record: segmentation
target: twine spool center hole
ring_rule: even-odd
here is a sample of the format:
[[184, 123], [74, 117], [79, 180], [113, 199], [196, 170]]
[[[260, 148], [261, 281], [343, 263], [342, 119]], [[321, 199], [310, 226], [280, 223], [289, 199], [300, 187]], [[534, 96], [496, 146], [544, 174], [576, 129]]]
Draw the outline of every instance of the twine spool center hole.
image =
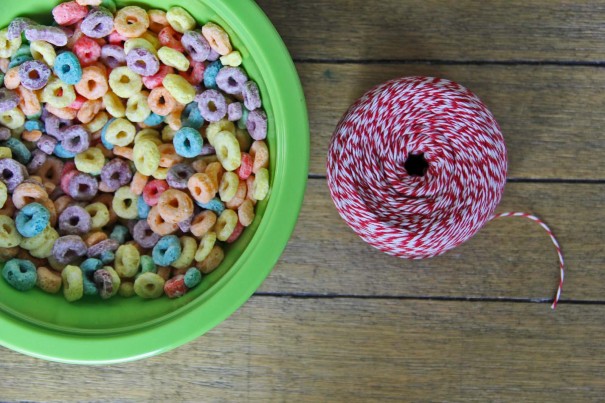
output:
[[415, 154], [410, 154], [406, 160], [404, 164], [404, 168], [410, 176], [419, 177], [423, 177], [426, 173], [428, 169], [429, 165], [424, 156], [424, 153], [417, 153]]

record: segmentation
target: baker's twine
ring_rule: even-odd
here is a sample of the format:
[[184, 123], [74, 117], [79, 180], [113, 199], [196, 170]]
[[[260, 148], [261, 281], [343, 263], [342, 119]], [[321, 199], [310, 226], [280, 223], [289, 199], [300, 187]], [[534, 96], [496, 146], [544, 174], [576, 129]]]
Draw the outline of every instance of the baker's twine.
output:
[[520, 216], [533, 220], [545, 229], [556, 247], [560, 263], [560, 282], [552, 306], [554, 310], [561, 295], [564, 276], [564, 261], [558, 242], [548, 226], [534, 215], [517, 212], [493, 214], [501, 199], [506, 180], [507, 162], [504, 140], [495, 118], [477, 96], [459, 84], [444, 79], [424, 77], [409, 77], [394, 80], [378, 86], [368, 92], [353, 105], [338, 124], [330, 145], [327, 168], [328, 183], [333, 200], [342, 218], [367, 243], [388, 254], [409, 259], [422, 259], [437, 256], [463, 243], [479, 231], [490, 220], [501, 217]]

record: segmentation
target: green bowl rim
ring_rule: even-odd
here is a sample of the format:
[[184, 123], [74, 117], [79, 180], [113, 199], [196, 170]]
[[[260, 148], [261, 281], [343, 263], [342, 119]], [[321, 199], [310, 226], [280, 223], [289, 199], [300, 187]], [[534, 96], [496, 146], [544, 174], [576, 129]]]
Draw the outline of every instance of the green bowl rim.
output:
[[265, 84], [271, 94], [273, 114], [284, 118], [274, 122], [276, 132], [289, 136], [287, 141], [276, 140], [277, 151], [270, 198], [259, 226], [249, 244], [234, 265], [239, 267], [228, 272], [208, 292], [213, 295], [200, 304], [191, 303], [191, 309], [185, 309], [178, 315], [154, 326], [117, 334], [92, 335], [62, 332], [34, 325], [11, 315], [0, 312], [0, 345], [31, 356], [57, 362], [77, 364], [108, 364], [132, 361], [156, 355], [173, 349], [198, 337], [223, 321], [248, 300], [272, 270], [287, 243], [296, 224], [304, 196], [308, 172], [309, 154], [309, 125], [304, 95], [295, 67], [286, 47], [268, 18], [253, 0], [241, 0], [237, 2], [213, 0], [211, 7], [236, 31], [244, 37], [248, 50], [254, 55]]

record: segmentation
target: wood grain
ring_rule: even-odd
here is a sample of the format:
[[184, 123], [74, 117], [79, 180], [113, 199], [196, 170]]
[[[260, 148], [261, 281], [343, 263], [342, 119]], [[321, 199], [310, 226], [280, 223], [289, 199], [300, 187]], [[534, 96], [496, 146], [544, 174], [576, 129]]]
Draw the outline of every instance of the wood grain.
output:
[[[558, 264], [554, 248], [545, 232], [534, 223], [518, 218], [503, 219], [490, 223], [467, 243], [437, 258], [418, 261], [409, 261], [389, 256], [367, 245], [350, 230], [338, 214], [330, 198], [325, 180], [316, 179], [309, 181], [303, 209], [296, 229], [276, 268], [260, 289], [264, 292], [356, 295], [373, 296], [428, 296], [547, 299], [553, 297], [558, 278]], [[504, 197], [498, 211], [527, 211], [537, 213], [553, 228], [563, 246], [568, 266], [563, 299], [605, 301], [605, 237], [603, 201], [605, 185], [511, 183], [506, 187]]]
[[331, 0], [258, 0], [259, 4], [265, 11], [283, 37], [293, 56], [298, 59], [393, 60], [454, 60], [458, 61], [479, 60], [502, 61], [518, 60], [531, 61], [570, 61], [599, 62], [605, 60], [605, 26], [599, 22], [605, 20], [605, 4], [601, 1], [500, 0], [494, 1], [462, 0], [453, 1], [445, 0], [386, 0], [378, 1], [352, 0], [335, 2]]
[[178, 401], [362, 401], [391, 400], [418, 401], [599, 401], [604, 394], [605, 346], [602, 342], [604, 306], [566, 305], [554, 314], [544, 304], [335, 299], [302, 299], [255, 297], [231, 318], [203, 337], [170, 353], [141, 362], [103, 367], [86, 368], [43, 362], [0, 348], [0, 400]]
[[396, 77], [418, 75], [439, 76], [459, 82], [476, 93], [494, 114], [502, 129], [508, 149], [509, 167], [509, 178], [526, 178], [605, 179], [605, 166], [602, 162], [602, 151], [605, 147], [605, 138], [602, 134], [602, 129], [605, 125], [605, 94], [602, 90], [605, 86], [605, 69], [589, 67], [531, 66], [477, 66], [410, 64], [367, 65], [351, 64], [297, 64], [306, 95], [311, 125], [311, 148], [310, 173], [325, 175], [327, 152], [331, 136], [340, 118], [354, 101], [373, 86]]

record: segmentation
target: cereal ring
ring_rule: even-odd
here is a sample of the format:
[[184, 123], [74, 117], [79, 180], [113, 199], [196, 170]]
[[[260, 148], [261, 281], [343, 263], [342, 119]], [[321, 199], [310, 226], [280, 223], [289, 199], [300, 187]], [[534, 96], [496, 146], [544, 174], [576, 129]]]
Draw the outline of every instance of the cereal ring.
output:
[[108, 299], [115, 295], [118, 291], [121, 285], [121, 281], [118, 275], [112, 267], [108, 266], [104, 266], [103, 269], [97, 270], [94, 275], [95, 283], [99, 291], [99, 294], [102, 299]]
[[88, 37], [83, 35], [76, 40], [72, 49], [75, 54], [78, 58], [82, 66], [90, 66], [97, 62], [101, 56], [101, 45], [94, 40]]
[[187, 189], [187, 185], [189, 178], [197, 172], [188, 164], [177, 164], [169, 169], [166, 180], [169, 186], [175, 189]]
[[253, 111], [261, 107], [262, 105], [260, 94], [257, 84], [251, 80], [244, 84], [242, 93], [244, 100], [244, 104], [248, 111]]
[[[27, 89], [23, 87], [18, 87], [16, 90], [21, 99], [19, 103], [19, 107], [26, 116], [31, 117], [35, 116], [40, 115], [41, 111], [41, 105], [36, 92]], [[40, 127], [34, 130], [43, 130], [43, 127], [40, 123]], [[32, 130], [30, 129], [24, 128], [27, 130]]]
[[50, 219], [50, 213], [45, 207], [38, 203], [30, 203], [20, 210], [15, 219], [15, 225], [19, 233], [24, 237], [30, 238], [42, 233], [49, 223]]
[[149, 17], [150, 23], [149, 30], [157, 34], [164, 28], [168, 25], [168, 21], [166, 17], [166, 12], [162, 10], [152, 9], [147, 12]]
[[104, 204], [99, 202], [95, 202], [86, 206], [85, 209], [91, 217], [91, 230], [97, 230], [102, 228], [109, 224], [110, 218], [110, 214], [107, 208]]
[[0, 145], [0, 159], [7, 158], [11, 158], [12, 160], [12, 152], [10, 148], [6, 147], [1, 147]]
[[150, 115], [151, 111], [147, 101], [148, 97], [148, 93], [144, 91], [140, 93], [135, 95], [134, 95], [128, 99], [126, 110], [126, 117], [132, 122], [139, 123], [144, 121]]
[[42, 204], [41, 201], [45, 199], [48, 199], [48, 195], [46, 191], [43, 186], [37, 183], [28, 182], [24, 182], [17, 186], [13, 191], [12, 200], [16, 208], [20, 209], [24, 208], [27, 204], [35, 202]]
[[209, 22], [202, 27], [202, 34], [208, 42], [211, 48], [221, 55], [226, 55], [232, 52], [232, 48], [228, 34], [219, 25]]
[[108, 239], [108, 237], [106, 233], [101, 231], [93, 231], [95, 232], [90, 232], [84, 236], [83, 240], [89, 248], [94, 245], [98, 243]]
[[189, 127], [184, 127], [177, 131], [173, 140], [174, 147], [178, 155], [187, 158], [193, 158], [200, 155], [203, 147], [203, 140], [199, 131]]
[[217, 237], [217, 239], [221, 241], [226, 241], [230, 237], [234, 230], [238, 222], [238, 217], [237, 213], [229, 209], [225, 209], [222, 214], [218, 218], [215, 226], [215, 230]]
[[157, 148], [160, 152], [161, 157], [159, 165], [163, 168], [169, 168], [183, 161], [183, 157], [177, 154], [175, 148], [173, 144], [165, 143], [167, 144], [162, 144]]
[[158, 39], [161, 45], [169, 47], [174, 49], [180, 52], [184, 52], [185, 50], [181, 42], [182, 35], [174, 30], [171, 26], [167, 26], [158, 33]]
[[10, 138], [0, 144], [10, 149], [14, 159], [23, 164], [27, 164], [31, 160], [32, 156], [29, 150], [22, 142], [15, 138]]
[[240, 179], [245, 180], [251, 175], [253, 169], [254, 163], [254, 159], [250, 154], [242, 152], [241, 155], [241, 166], [237, 169], [237, 173]]
[[238, 121], [242, 118], [243, 114], [243, 106], [241, 102], [234, 102], [228, 105], [227, 114], [227, 118], [228, 120], [233, 122]]
[[19, 71], [19, 67], [12, 67], [7, 71], [4, 77], [4, 86], [8, 89], [15, 89], [19, 87], [20, 85]]
[[22, 42], [20, 32], [16, 35], [12, 36], [12, 39], [9, 39], [8, 34], [8, 29], [7, 28], [0, 30], [0, 58], [9, 58], [13, 57], [16, 52], [21, 45]]
[[79, 22], [87, 16], [88, 12], [88, 8], [84, 6], [79, 4], [75, 1], [70, 1], [65, 3], [62, 3], [53, 8], [52, 13], [54, 19], [57, 24], [66, 26], [75, 24]]
[[169, 125], [169, 127], [170, 127], [175, 130], [175, 132], [179, 130], [182, 126], [181, 116], [184, 109], [183, 105], [179, 103], [178, 102], [175, 108], [170, 114], [165, 117], [165, 123]]
[[118, 189], [115, 194], [113, 199], [112, 206], [117, 216], [122, 218], [129, 219], [136, 219], [138, 215], [137, 205], [138, 201], [138, 196], [132, 193], [128, 186], [123, 186]]
[[35, 60], [39, 60], [45, 62], [48, 66], [53, 67], [55, 63], [56, 57], [56, 51], [52, 45], [44, 41], [35, 41], [30, 44], [30, 49], [32, 56]]
[[152, 257], [156, 265], [163, 266], [167, 266], [171, 264], [178, 259], [181, 254], [182, 250], [178, 237], [171, 235], [163, 236], [154, 247], [152, 251]]
[[120, 98], [114, 93], [112, 91], [108, 91], [103, 97], [103, 103], [108, 113], [115, 118], [121, 118], [125, 116], [125, 107], [122, 102]]
[[232, 52], [228, 54], [223, 56], [219, 59], [224, 66], [226, 66], [237, 67], [241, 65], [243, 60], [242, 59], [241, 53], [238, 51], [232, 51]]
[[131, 190], [134, 194], [141, 195], [147, 182], [149, 178], [148, 176], [144, 175], [137, 171], [134, 175], [130, 185], [131, 189]]
[[184, 220], [193, 214], [193, 203], [190, 197], [184, 192], [174, 189], [168, 189], [161, 194], [157, 202], [158, 211], [164, 221], [175, 224]]
[[186, 286], [190, 289], [195, 287], [201, 282], [202, 278], [201, 272], [196, 268], [192, 267], [187, 270], [184, 276], [184, 282]]
[[207, 234], [203, 235], [195, 255], [195, 261], [200, 262], [204, 261], [209, 255], [214, 247], [217, 239], [216, 232], [208, 232]]
[[[41, 94], [41, 101], [47, 103], [47, 110], [49, 105], [58, 108], [66, 108], [76, 100], [76, 94], [73, 86], [63, 82], [59, 77], [51, 76], [47, 84]], [[57, 63], [56, 61], [55, 67], [56, 69]]]
[[27, 291], [31, 289], [36, 285], [37, 279], [37, 273], [35, 265], [30, 261], [22, 259], [12, 259], [5, 263], [2, 272], [3, 278], [14, 288], [20, 291]]
[[38, 90], [43, 88], [47, 84], [51, 74], [51, 69], [45, 63], [35, 60], [27, 61], [20, 65], [19, 70], [19, 74], [21, 85], [30, 90]]
[[141, 258], [140, 265], [141, 269], [141, 273], [146, 273], [148, 272], [157, 273], [157, 267], [150, 256], [146, 255], [142, 255]]
[[227, 172], [223, 174], [219, 187], [219, 193], [221, 201], [227, 202], [231, 200], [236, 194], [239, 187], [239, 178], [237, 174], [233, 172]]
[[153, 232], [159, 235], [166, 235], [171, 234], [175, 232], [179, 229], [178, 225], [166, 222], [160, 215], [157, 206], [153, 206], [148, 215], [147, 220], [149, 226]]
[[0, 181], [4, 182], [7, 188], [9, 193], [12, 193], [18, 185], [24, 181], [28, 176], [27, 170], [25, 166], [17, 161], [13, 159], [3, 158], [5, 159], [0, 159]]
[[149, 94], [148, 100], [148, 104], [152, 112], [157, 114], [161, 116], [166, 116], [174, 110], [176, 106], [176, 101], [167, 89], [161, 86], [158, 86], [152, 90]]
[[260, 168], [269, 168], [269, 152], [267, 146], [265, 142], [261, 140], [256, 140], [252, 145], [250, 149], [250, 156], [253, 160], [252, 172], [256, 174]]
[[161, 62], [166, 65], [174, 68], [180, 71], [186, 71], [190, 68], [190, 63], [186, 56], [177, 50], [166, 46], [164, 46], [158, 50], [158, 56]]
[[126, 65], [126, 55], [123, 48], [117, 45], [109, 44], [108, 45], [104, 45], [101, 49], [100, 59], [104, 64], [113, 69], [122, 66]]
[[150, 89], [150, 90], [162, 85], [163, 80], [166, 76], [166, 75], [174, 73], [174, 69], [172, 67], [164, 65], [160, 65], [160, 68], [157, 73], [151, 76], [146, 77], [142, 77], [142, 81], [146, 88]]
[[205, 173], [196, 173], [189, 178], [188, 183], [188, 188], [193, 198], [197, 201], [201, 203], [208, 203], [215, 196], [218, 191], [218, 187], [213, 181], [210, 176]]
[[209, 232], [213, 230], [217, 220], [217, 216], [214, 212], [209, 210], [205, 210], [194, 217], [192, 221], [190, 230], [193, 235], [197, 237], [201, 237], [205, 235]]
[[109, 116], [105, 111], [100, 111], [90, 122], [84, 125], [84, 128], [89, 132], [93, 133], [92, 136], [93, 139], [98, 140], [100, 136], [100, 132], [109, 120]]
[[146, 203], [150, 206], [154, 206], [157, 204], [162, 193], [169, 189], [168, 184], [163, 180], [159, 180], [155, 179], [147, 183], [143, 191], [143, 196]]
[[83, 152], [78, 154], [74, 159], [76, 166], [79, 171], [93, 175], [99, 175], [105, 163], [105, 159], [103, 154], [99, 148], [93, 147]]
[[219, 121], [225, 117], [227, 112], [227, 105], [226, 100], [223, 94], [216, 90], [207, 90], [195, 97], [197, 103], [201, 114], [206, 121], [211, 122], [215, 122]]
[[215, 245], [210, 252], [206, 258], [206, 259], [196, 264], [197, 269], [201, 272], [205, 274], [210, 273], [216, 269], [224, 259], [224, 252], [220, 246]]
[[75, 90], [84, 97], [91, 100], [102, 98], [107, 92], [109, 88], [108, 82], [105, 74], [103, 70], [96, 66], [90, 66], [83, 69], [81, 81], [75, 85]]
[[67, 235], [58, 238], [55, 242], [52, 251], [53, 255], [58, 262], [62, 264], [68, 264], [76, 260], [80, 257], [85, 256], [87, 252], [87, 247], [82, 238], [76, 235]]
[[164, 294], [165, 281], [162, 277], [155, 273], [151, 272], [145, 272], [136, 278], [134, 285], [134, 292], [140, 297], [146, 299], [153, 299], [158, 298]]
[[254, 206], [251, 200], [246, 200], [238, 207], [238, 214], [239, 222], [245, 227], [250, 226], [253, 221], [255, 217]]
[[146, 31], [150, 23], [149, 18], [146, 11], [140, 7], [136, 6], [128, 6], [118, 10], [114, 20], [114, 29], [121, 35], [128, 38], [139, 37]]
[[[20, 99], [16, 92], [9, 90], [5, 88], [0, 88], [0, 113], [5, 113], [10, 111], [17, 107], [19, 103]], [[10, 137], [10, 131], [9, 134]]]
[[185, 269], [190, 266], [194, 259], [195, 254], [198, 246], [196, 241], [193, 237], [183, 236], [180, 240], [182, 252], [179, 258], [172, 263], [171, 266], [177, 269]]
[[112, 120], [106, 125], [105, 129], [105, 140], [110, 144], [124, 147], [127, 146], [133, 142], [136, 132], [136, 128], [131, 122], [126, 119], [122, 118], [117, 118], [119, 119]]
[[90, 175], [82, 172], [77, 172], [72, 178], [69, 183], [68, 188], [68, 194], [74, 199], [80, 201], [88, 201], [94, 198], [98, 191], [98, 183], [96, 179]]
[[61, 288], [62, 284], [62, 279], [61, 274], [55, 271], [42, 266], [37, 268], [37, 275], [36, 286], [46, 293], [55, 294], [59, 292]]
[[246, 124], [247, 129], [251, 137], [255, 140], [264, 140], [267, 135], [267, 117], [264, 111], [260, 110], [255, 110], [250, 112]]
[[84, 294], [83, 279], [83, 275], [81, 270], [79, 267], [71, 265], [67, 265], [61, 273], [63, 284], [63, 290], [65, 299], [69, 302], [73, 302], [81, 299]]
[[168, 298], [177, 298], [182, 296], [187, 293], [188, 289], [184, 282], [184, 275], [177, 275], [165, 282], [164, 288], [164, 292]]
[[213, 145], [216, 150], [216, 154], [223, 167], [228, 171], [235, 171], [241, 164], [241, 153], [239, 145], [236, 138], [231, 132], [225, 131], [221, 131], [215, 136]]
[[152, 175], [154, 179], [163, 180], [165, 180], [167, 176], [169, 168], [167, 168], [159, 167], [153, 175]]
[[263, 200], [267, 196], [269, 189], [269, 171], [265, 168], [260, 168], [256, 174], [255, 177], [252, 188], [252, 195], [255, 200]]
[[6, 127], [10, 129], [17, 129], [23, 126], [25, 122], [25, 117], [22, 111], [18, 108], [14, 108], [14, 109], [4, 112], [0, 114], [0, 123]]
[[67, 51], [65, 51], [56, 56], [53, 70], [57, 77], [66, 84], [73, 85], [79, 83], [82, 77], [82, 68], [78, 59], [74, 53]]
[[57, 185], [60, 183], [61, 171], [63, 167], [63, 163], [59, 160], [50, 156], [38, 171], [37, 174], [44, 180]]
[[235, 228], [231, 234], [231, 235], [225, 242], [229, 244], [230, 244], [236, 241], [241, 235], [242, 234], [245, 227], [238, 221]]
[[196, 31], [189, 30], [184, 33], [181, 39], [181, 42], [184, 48], [190, 56], [193, 61], [198, 62], [202, 62], [206, 61], [210, 53], [211, 48], [208, 42], [200, 32]]
[[211, 179], [215, 187], [218, 189], [220, 183], [223, 175], [225, 171], [222, 166], [219, 162], [215, 161], [208, 164], [205, 170], [205, 172]]
[[196, 102], [192, 102], [186, 106], [183, 111], [181, 115], [182, 125], [185, 127], [190, 127], [198, 130], [201, 129], [205, 122], [199, 110], [198, 104]]
[[238, 67], [223, 67], [218, 73], [216, 77], [216, 84], [220, 89], [228, 94], [243, 94], [245, 85], [248, 81], [248, 77], [244, 70]]
[[102, 38], [109, 35], [113, 30], [114, 26], [113, 15], [109, 10], [101, 7], [101, 8], [92, 9], [81, 23], [80, 28], [83, 33], [89, 37], [94, 38]]
[[102, 99], [97, 99], [93, 100], [87, 100], [83, 102], [80, 108], [77, 113], [77, 118], [81, 123], [86, 124], [90, 122], [101, 110], [103, 106]]
[[174, 6], [170, 8], [166, 13], [166, 18], [171, 27], [180, 33], [183, 33], [190, 30], [194, 28], [196, 24], [196, 22], [190, 14], [186, 10], [181, 7]]
[[196, 205], [197, 204], [204, 209], [213, 211], [214, 212], [218, 215], [222, 214], [225, 209], [225, 204], [217, 198], [213, 198], [213, 199], [208, 202], [209, 203], [204, 203], [196, 202]]
[[142, 76], [152, 76], [158, 72], [160, 67], [160, 64], [157, 57], [149, 50], [141, 47], [130, 50], [127, 54], [126, 59], [129, 68], [136, 73]]
[[117, 250], [115, 254], [115, 270], [121, 278], [129, 278], [135, 276], [139, 269], [140, 258], [140, 254], [136, 247], [127, 244], [125, 245], [121, 245]]
[[133, 153], [134, 163], [137, 170], [143, 175], [150, 176], [156, 171], [159, 166], [161, 158], [160, 152], [156, 144], [150, 140], [142, 140], [134, 144]]
[[103, 167], [101, 171], [101, 180], [111, 192], [115, 192], [119, 188], [128, 185], [132, 178], [132, 174], [129, 163], [119, 158], [114, 158], [106, 164]]
[[122, 98], [128, 98], [140, 92], [142, 87], [142, 81], [140, 76], [132, 71], [126, 66], [114, 68], [109, 76], [109, 85], [115, 94]]
[[174, 74], [167, 74], [162, 81], [162, 85], [166, 88], [176, 101], [184, 105], [186, 105], [194, 101], [195, 97], [195, 88], [184, 78], [178, 75]]
[[[59, 217], [59, 230], [62, 235], [83, 235], [89, 232], [92, 227], [92, 220], [90, 215], [87, 210], [79, 206], [76, 205], [67, 207], [63, 210]], [[29, 205], [25, 207], [31, 206]]]
[[101, 257], [102, 261], [102, 255], [108, 252], [114, 252], [118, 248], [120, 244], [114, 239], [107, 239], [90, 246], [87, 252], [87, 257]]
[[80, 268], [82, 272], [83, 276], [83, 289], [84, 295], [98, 295], [98, 290], [95, 282], [94, 277], [95, 272], [103, 267], [103, 264], [101, 260], [94, 258], [89, 258], [80, 264]]
[[74, 125], [67, 128], [63, 130], [63, 138], [61, 142], [61, 146], [67, 151], [74, 154], [81, 153], [85, 151], [89, 148], [90, 142], [90, 135], [82, 126], [78, 125]]

